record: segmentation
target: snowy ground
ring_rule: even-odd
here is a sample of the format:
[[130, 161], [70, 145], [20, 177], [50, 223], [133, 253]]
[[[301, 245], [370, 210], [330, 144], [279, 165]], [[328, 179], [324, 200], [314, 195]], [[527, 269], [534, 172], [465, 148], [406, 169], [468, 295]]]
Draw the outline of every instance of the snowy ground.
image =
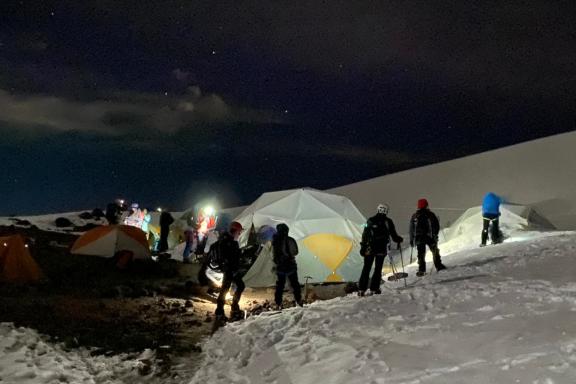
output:
[[[34, 224], [38, 229], [51, 232], [72, 233], [71, 231], [72, 227], [60, 228], [56, 227], [55, 220], [58, 218], [65, 218], [71, 221], [74, 227], [82, 227], [88, 224], [102, 225], [107, 224], [106, 219], [91, 219], [89, 220], [81, 219], [78, 215], [85, 211], [78, 212], [72, 212], [46, 215], [28, 216], [6, 217], [0, 217], [0, 226], [9, 226], [13, 225], [26, 228]], [[27, 221], [31, 225], [20, 224]]]
[[508, 243], [458, 252], [445, 257], [444, 262], [451, 269], [417, 280], [413, 277], [408, 279], [409, 288], [404, 288], [404, 282], [386, 284], [382, 295], [363, 298], [351, 296], [315, 303], [303, 309], [290, 309], [281, 313], [264, 315], [228, 325], [207, 342], [204, 348], [205, 359], [191, 382], [200, 383], [419, 383], [576, 383], [576, 262], [576, 233], [543, 234], [527, 233], [522, 239], [511, 238]]
[[469, 248], [443, 257], [449, 270], [420, 279], [414, 278], [415, 266], [408, 266], [409, 276], [406, 289], [403, 281], [384, 283], [382, 295], [361, 298], [350, 296], [315, 303], [303, 308], [288, 309], [280, 313], [268, 313], [226, 326], [203, 344], [203, 361], [182, 356], [170, 366], [172, 371], [165, 375], [158, 375], [158, 357], [153, 353], [95, 356], [87, 349], [69, 350], [28, 329], [0, 323], [0, 382], [41, 384], [62, 382], [79, 383], [287, 383], [526, 383], [546, 384], [576, 383], [576, 232], [555, 233], [518, 232], [504, 244], [482, 248]]

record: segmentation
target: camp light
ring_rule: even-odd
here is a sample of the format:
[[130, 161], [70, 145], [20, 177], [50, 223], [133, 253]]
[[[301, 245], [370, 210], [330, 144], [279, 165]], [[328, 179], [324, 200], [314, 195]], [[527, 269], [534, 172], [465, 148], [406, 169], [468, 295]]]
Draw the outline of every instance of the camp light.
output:
[[158, 212], [162, 212], [162, 208], [160, 207], [159, 207], [155, 210]]
[[4, 246], [7, 247], [7, 243], [3, 243]]
[[215, 211], [213, 207], [212, 206], [208, 206], [204, 208], [204, 212], [207, 216], [211, 216], [213, 215]]

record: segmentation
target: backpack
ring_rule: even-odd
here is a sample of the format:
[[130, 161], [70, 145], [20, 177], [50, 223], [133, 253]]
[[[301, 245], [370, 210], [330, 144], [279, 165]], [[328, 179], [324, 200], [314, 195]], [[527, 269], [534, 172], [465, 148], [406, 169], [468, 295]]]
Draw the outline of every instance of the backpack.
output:
[[291, 237], [286, 237], [281, 239], [282, 243], [277, 245], [279, 246], [275, 249], [274, 258], [274, 262], [278, 265], [283, 265], [288, 264], [294, 262], [295, 257], [298, 253], [298, 247], [296, 241]]
[[222, 238], [211, 245], [209, 250], [206, 256], [206, 262], [209, 268], [217, 272], [223, 272], [226, 266], [226, 258], [223, 249], [223, 243]]
[[433, 235], [433, 230], [431, 220], [428, 214], [423, 210], [418, 212], [413, 216], [414, 236], [418, 237], [431, 236]]

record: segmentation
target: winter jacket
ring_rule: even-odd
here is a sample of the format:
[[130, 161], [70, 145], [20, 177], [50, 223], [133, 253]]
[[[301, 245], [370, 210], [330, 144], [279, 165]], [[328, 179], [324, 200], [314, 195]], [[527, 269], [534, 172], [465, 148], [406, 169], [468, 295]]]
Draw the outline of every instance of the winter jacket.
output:
[[500, 209], [501, 199], [494, 193], [490, 192], [484, 197], [482, 205], [482, 211], [483, 215], [495, 215], [500, 216]]
[[[219, 267], [223, 273], [231, 273], [233, 274], [239, 271], [241, 258], [241, 253], [238, 242], [234, 238], [232, 235], [226, 232], [219, 237], [218, 241], [211, 245], [211, 248], [218, 247], [218, 254], [221, 259], [219, 262]], [[209, 254], [212, 252], [210, 250]]]
[[411, 244], [417, 244], [426, 243], [430, 240], [437, 242], [440, 228], [439, 221], [435, 214], [427, 208], [417, 210], [411, 218], [409, 231], [410, 233], [410, 240]]
[[172, 216], [169, 212], [165, 211], [163, 211], [160, 216], [160, 227], [163, 228], [168, 228], [174, 221], [173, 217]]
[[394, 243], [400, 243], [404, 240], [397, 233], [393, 221], [384, 214], [376, 214], [376, 215], [368, 219], [362, 235], [361, 252], [362, 255], [375, 254], [387, 254], [388, 246], [391, 236]]
[[296, 242], [292, 237], [288, 236], [289, 230], [288, 226], [285, 224], [280, 224], [276, 226], [277, 232], [273, 237], [272, 243], [273, 251], [273, 259], [276, 266], [276, 271], [286, 273], [292, 272], [297, 270], [296, 256], [298, 253], [298, 248]]
[[143, 218], [142, 223], [141, 229], [146, 233], [150, 232], [149, 231], [149, 224], [151, 220], [151, 215], [148, 213], [146, 213]]

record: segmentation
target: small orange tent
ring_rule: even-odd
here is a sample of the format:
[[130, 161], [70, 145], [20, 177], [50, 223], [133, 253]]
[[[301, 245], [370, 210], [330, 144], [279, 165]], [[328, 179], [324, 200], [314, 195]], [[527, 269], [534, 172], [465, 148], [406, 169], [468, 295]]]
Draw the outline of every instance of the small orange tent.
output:
[[42, 277], [42, 273], [36, 262], [32, 257], [23, 239], [20, 235], [14, 235], [12, 236], [0, 237], [0, 281], [4, 282], [19, 283], [27, 283], [39, 281]]
[[111, 225], [98, 227], [88, 231], [78, 238], [72, 247], [71, 254], [88, 255], [106, 257], [112, 257], [122, 251], [130, 251], [135, 259], [145, 259], [150, 258], [150, 252], [146, 234], [138, 228], [126, 225]]

